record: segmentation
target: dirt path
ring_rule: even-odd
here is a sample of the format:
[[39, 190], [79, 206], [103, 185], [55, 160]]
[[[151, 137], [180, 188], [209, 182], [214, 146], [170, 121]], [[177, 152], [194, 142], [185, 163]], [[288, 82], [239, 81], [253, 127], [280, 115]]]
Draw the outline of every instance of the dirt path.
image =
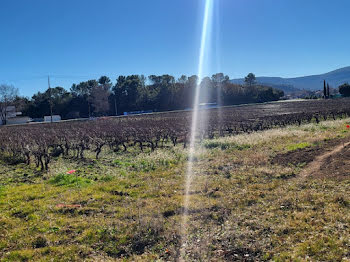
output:
[[350, 142], [346, 142], [348, 143], [341, 144], [332, 149], [332, 150], [318, 156], [311, 162], [307, 165], [305, 169], [304, 168], [300, 174], [302, 177], [306, 177], [311, 175], [320, 170], [320, 169], [322, 165], [325, 161], [328, 158], [334, 155], [339, 153], [345, 148], [350, 145]]

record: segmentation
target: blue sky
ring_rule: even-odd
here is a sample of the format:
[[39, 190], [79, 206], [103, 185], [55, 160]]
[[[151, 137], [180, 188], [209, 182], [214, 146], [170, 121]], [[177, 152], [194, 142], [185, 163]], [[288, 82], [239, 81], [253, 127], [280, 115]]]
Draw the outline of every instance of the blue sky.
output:
[[[47, 75], [51, 76], [52, 86], [62, 86], [68, 90], [73, 83], [108, 75], [114, 82], [118, 75], [137, 74], [171, 74], [177, 77], [182, 74], [191, 75], [197, 73], [197, 69], [202, 19], [205, 0], [47, 0], [1, 0], [0, 5], [0, 83], [12, 84], [19, 89], [20, 94], [28, 96], [47, 88]], [[233, 78], [242, 77], [252, 71], [258, 76], [277, 76], [290, 77], [322, 73], [349, 65], [350, 57], [349, 50], [350, 36], [348, 32], [350, 1], [346, 0], [215, 0], [215, 13], [211, 38], [213, 42], [209, 51], [212, 59], [206, 74], [221, 71]]]

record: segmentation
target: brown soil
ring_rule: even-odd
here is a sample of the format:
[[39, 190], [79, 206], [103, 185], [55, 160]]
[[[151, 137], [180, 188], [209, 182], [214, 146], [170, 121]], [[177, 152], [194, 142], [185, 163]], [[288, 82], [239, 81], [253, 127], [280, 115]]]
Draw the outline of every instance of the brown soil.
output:
[[285, 153], [278, 154], [271, 159], [271, 163], [280, 165], [285, 166], [293, 165], [308, 164], [314, 160], [316, 156], [321, 155], [326, 152], [333, 149], [335, 147], [340, 144], [345, 143], [344, 139], [333, 139], [325, 141], [320, 141], [314, 146], [305, 148], [292, 151]]
[[332, 154], [325, 158], [323, 162], [320, 164], [318, 172], [314, 174], [317, 177], [325, 178], [326, 177], [330, 177], [340, 179], [349, 179], [350, 177], [350, 143], [346, 143], [344, 148], [341, 144], [341, 149], [333, 154]]
[[344, 139], [337, 139], [321, 142], [316, 146], [311, 147], [276, 155], [271, 161], [272, 164], [277, 164], [286, 166], [289, 165], [295, 165], [306, 164], [306, 166], [299, 175], [305, 177], [309, 176], [323, 178], [335, 178], [339, 179], [350, 178], [350, 146], [349, 137]]

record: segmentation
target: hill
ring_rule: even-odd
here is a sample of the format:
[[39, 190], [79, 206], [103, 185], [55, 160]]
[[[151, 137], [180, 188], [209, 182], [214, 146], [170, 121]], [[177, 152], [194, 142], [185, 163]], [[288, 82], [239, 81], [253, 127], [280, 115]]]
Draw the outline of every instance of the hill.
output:
[[[335, 88], [342, 84], [346, 82], [350, 82], [350, 66], [332, 71], [324, 74], [314, 75], [299, 77], [292, 78], [270, 77], [256, 77], [259, 84], [269, 85], [280, 89], [286, 92], [287, 91], [294, 88], [296, 89], [315, 90], [319, 90], [323, 88], [323, 81], [326, 80], [331, 86]], [[244, 81], [243, 77], [240, 79], [232, 79], [232, 83], [242, 84]]]

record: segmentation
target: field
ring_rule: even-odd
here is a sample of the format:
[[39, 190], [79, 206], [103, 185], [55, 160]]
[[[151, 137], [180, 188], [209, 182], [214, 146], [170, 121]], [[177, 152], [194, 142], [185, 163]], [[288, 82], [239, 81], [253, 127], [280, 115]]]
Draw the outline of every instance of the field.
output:
[[183, 212], [184, 182], [187, 163], [190, 112], [179, 112], [122, 118], [110, 118], [93, 121], [5, 127], [0, 128], [0, 145], [1, 151], [0, 174], [0, 261], [176, 261], [183, 247], [188, 261], [350, 261], [350, 196], [349, 145], [350, 139], [350, 100], [318, 100], [223, 108], [208, 111], [207, 126], [203, 125], [197, 134], [198, 144], [194, 165], [195, 178], [191, 190], [186, 246], [182, 246], [181, 224]]

